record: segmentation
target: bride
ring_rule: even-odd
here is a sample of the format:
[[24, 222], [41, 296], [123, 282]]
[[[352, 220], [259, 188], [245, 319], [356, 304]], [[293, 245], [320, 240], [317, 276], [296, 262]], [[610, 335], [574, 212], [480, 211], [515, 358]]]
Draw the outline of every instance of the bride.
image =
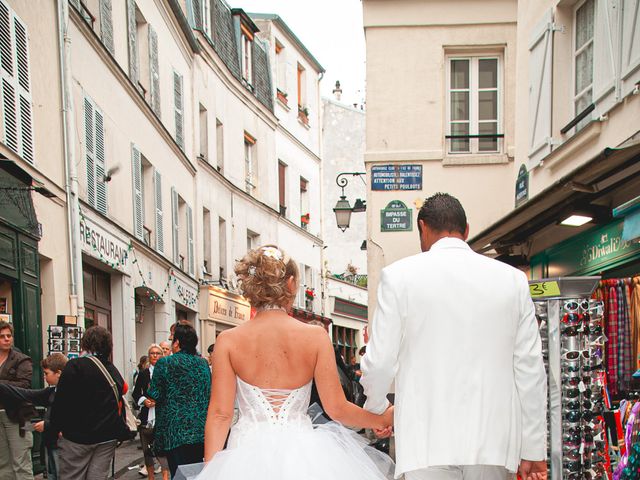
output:
[[[332, 480], [340, 477], [355, 480], [378, 480], [392, 477], [393, 463], [387, 456], [367, 446], [365, 440], [339, 424], [388, 431], [393, 422], [393, 406], [382, 415], [372, 414], [346, 400], [339, 380], [332, 344], [324, 328], [304, 324], [287, 315], [297, 291], [299, 274], [296, 263], [276, 246], [266, 246], [249, 252], [234, 267], [243, 293], [257, 312], [253, 320], [218, 335], [213, 359], [213, 383], [205, 431], [205, 466], [197, 480]], [[307, 413], [312, 380], [315, 380], [320, 397], [327, 414], [336, 421], [314, 427]], [[232, 422], [236, 398], [239, 409], [239, 419], [231, 429], [227, 448], [223, 450]]]

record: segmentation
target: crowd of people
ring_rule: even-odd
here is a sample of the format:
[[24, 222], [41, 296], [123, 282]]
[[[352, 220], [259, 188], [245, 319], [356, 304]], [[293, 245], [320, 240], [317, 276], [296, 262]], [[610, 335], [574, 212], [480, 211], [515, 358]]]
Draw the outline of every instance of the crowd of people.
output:
[[[31, 454], [34, 431], [42, 434], [42, 444], [46, 452], [47, 479], [106, 479], [118, 444], [133, 437], [125, 422], [125, 399], [129, 386], [112, 362], [113, 339], [109, 331], [99, 326], [88, 327], [81, 340], [82, 356], [68, 360], [63, 353], [53, 353], [42, 360], [41, 365], [48, 388], [32, 389], [33, 361], [13, 345], [13, 325], [0, 321], [0, 452], [9, 452], [0, 456], [0, 479], [30, 480], [34, 479]], [[131, 397], [137, 411], [138, 431], [145, 462], [139, 473], [153, 480], [158, 472], [166, 480], [175, 475], [178, 465], [201, 461], [204, 454], [204, 428], [209, 400], [211, 379], [210, 360], [214, 348], [211, 344], [204, 359], [196, 350], [198, 339], [195, 329], [185, 321], [172, 325], [170, 340], [149, 346], [147, 358], [138, 365]], [[46, 407], [43, 419], [35, 407]], [[160, 467], [154, 466], [156, 459]]]

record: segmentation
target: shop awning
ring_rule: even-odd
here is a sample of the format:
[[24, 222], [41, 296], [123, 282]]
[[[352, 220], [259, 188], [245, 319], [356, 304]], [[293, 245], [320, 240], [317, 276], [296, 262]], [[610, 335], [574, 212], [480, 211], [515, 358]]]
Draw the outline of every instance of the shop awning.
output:
[[[489, 254], [494, 252], [497, 258], [511, 264], [526, 264], [530, 256], [548, 247], [593, 227], [595, 223], [605, 223], [611, 220], [611, 208], [634, 198], [640, 190], [640, 142], [636, 141], [617, 148], [607, 148], [594, 158], [570, 172], [528, 201], [469, 240], [469, 244], [476, 252]], [[574, 213], [588, 211], [593, 221], [581, 227], [568, 227], [560, 224], [561, 220]]]
[[8, 224], [22, 231], [35, 239], [39, 240], [41, 237], [40, 227], [32, 201], [31, 192], [39, 188], [30, 175], [14, 162], [0, 156], [0, 219], [4, 221]]

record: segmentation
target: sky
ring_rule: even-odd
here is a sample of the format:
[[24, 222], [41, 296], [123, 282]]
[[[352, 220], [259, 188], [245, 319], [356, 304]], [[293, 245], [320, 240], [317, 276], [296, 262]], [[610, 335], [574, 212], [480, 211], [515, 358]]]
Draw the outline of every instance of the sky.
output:
[[321, 82], [321, 96], [331, 96], [336, 80], [340, 81], [343, 92], [342, 103], [364, 103], [365, 73], [365, 45], [362, 18], [362, 0], [226, 0], [232, 8], [241, 8], [250, 13], [271, 13], [279, 15], [324, 68], [326, 72]]

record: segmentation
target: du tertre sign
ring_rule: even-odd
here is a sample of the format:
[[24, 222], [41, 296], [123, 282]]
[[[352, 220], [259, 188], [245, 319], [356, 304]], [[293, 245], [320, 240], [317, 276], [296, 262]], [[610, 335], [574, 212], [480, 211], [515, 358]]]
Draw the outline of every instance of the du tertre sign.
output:
[[385, 209], [381, 210], [381, 232], [412, 231], [412, 209], [407, 208], [406, 204], [398, 200], [394, 200], [389, 203]]

